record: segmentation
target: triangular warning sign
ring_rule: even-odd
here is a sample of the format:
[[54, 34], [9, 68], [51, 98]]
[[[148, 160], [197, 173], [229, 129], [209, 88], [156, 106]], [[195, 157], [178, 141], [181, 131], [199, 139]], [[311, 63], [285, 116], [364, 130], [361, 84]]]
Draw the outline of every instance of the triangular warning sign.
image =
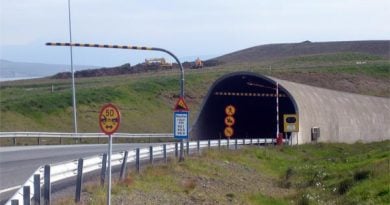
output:
[[183, 97], [180, 97], [177, 102], [175, 106], [174, 110], [184, 110], [188, 111], [189, 109], [186, 103], [185, 102]]

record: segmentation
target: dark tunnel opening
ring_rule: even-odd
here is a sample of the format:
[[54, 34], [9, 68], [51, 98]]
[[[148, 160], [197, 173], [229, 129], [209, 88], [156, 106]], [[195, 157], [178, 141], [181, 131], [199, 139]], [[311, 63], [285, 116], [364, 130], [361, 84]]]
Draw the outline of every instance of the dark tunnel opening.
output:
[[[255, 74], [239, 72], [227, 75], [217, 80], [210, 89], [207, 97], [204, 102], [197, 120], [194, 125], [191, 132], [191, 138], [196, 139], [210, 139], [229, 138], [233, 139], [252, 138], [276, 138], [276, 82], [266, 77]], [[283, 132], [283, 114], [296, 114], [297, 110], [295, 102], [289, 93], [283, 87], [279, 85], [279, 122], [280, 132]]]

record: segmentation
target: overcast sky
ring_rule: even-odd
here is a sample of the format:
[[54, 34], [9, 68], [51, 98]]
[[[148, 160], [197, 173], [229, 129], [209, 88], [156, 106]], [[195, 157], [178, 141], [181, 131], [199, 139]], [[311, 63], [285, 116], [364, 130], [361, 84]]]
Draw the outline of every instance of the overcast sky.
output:
[[[383, 40], [390, 40], [390, 0], [234, 0], [114, 0], [71, 0], [71, 13], [73, 42], [147, 46], [160, 47], [170, 50], [183, 60], [191, 59], [197, 56], [206, 57], [212, 57], [245, 48], [263, 44], [306, 41]], [[69, 37], [67, 0], [0, 0], [0, 27], [0, 46], [1, 50], [0, 58], [15, 61], [69, 64], [69, 48], [63, 47], [46, 47], [44, 42], [69, 42]], [[156, 57], [165, 57], [172, 60], [159, 52], [86, 48], [74, 48], [74, 63], [82, 65], [110, 66], [123, 64], [129, 62], [133, 64], [141, 61], [145, 58]]]

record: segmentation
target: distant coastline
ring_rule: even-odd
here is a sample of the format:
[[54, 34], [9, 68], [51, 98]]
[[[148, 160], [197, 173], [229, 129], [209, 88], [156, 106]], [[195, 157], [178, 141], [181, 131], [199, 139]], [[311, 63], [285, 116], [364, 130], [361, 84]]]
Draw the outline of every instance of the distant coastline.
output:
[[42, 78], [44, 76], [38, 77], [32, 77], [26, 76], [24, 77], [0, 77], [0, 82], [12, 81], [21, 80], [34, 79], [38, 78]]

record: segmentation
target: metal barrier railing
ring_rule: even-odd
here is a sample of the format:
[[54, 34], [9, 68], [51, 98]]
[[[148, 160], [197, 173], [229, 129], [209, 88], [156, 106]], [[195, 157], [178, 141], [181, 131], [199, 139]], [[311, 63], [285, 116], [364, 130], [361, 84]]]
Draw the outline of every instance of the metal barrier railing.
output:
[[[61, 181], [78, 175], [78, 160], [70, 160], [72, 161], [63, 162], [39, 167], [7, 202], [6, 205], [11, 205], [11, 201], [17, 201], [23, 205], [24, 199], [31, 200], [35, 197], [34, 184], [35, 182], [35, 189], [38, 185], [40, 191], [45, 185], [45, 178], [49, 177], [51, 183], [59, 182]], [[137, 150], [131, 150], [127, 151], [127, 158], [124, 157], [126, 151], [119, 152], [112, 155], [111, 160], [111, 165], [116, 166], [121, 165], [125, 159], [127, 164], [133, 162], [139, 163], [144, 160], [149, 160], [166, 158], [168, 154], [174, 153], [177, 158], [177, 154], [180, 150], [180, 146], [177, 146], [177, 143], [170, 143], [168, 144], [153, 146], [153, 149], [145, 148], [139, 149], [139, 157], [137, 160]], [[223, 140], [215, 140], [193, 141], [185, 143], [183, 151], [186, 150], [188, 154], [192, 150], [199, 150], [203, 148], [214, 147], [220, 147], [225, 146], [237, 149], [237, 145], [260, 144], [275, 143], [275, 139], [259, 138], [254, 139], [245, 139]], [[97, 155], [99, 156], [88, 157], [83, 159], [82, 174], [84, 174], [101, 169], [105, 166], [103, 162], [108, 162], [103, 159], [103, 155]], [[50, 166], [50, 172], [49, 176], [45, 176], [45, 167]], [[24, 196], [24, 190], [27, 186], [30, 191], [29, 196]], [[34, 182], [34, 178], [40, 179], [39, 180]], [[140, 166], [139, 164], [135, 166]]]

